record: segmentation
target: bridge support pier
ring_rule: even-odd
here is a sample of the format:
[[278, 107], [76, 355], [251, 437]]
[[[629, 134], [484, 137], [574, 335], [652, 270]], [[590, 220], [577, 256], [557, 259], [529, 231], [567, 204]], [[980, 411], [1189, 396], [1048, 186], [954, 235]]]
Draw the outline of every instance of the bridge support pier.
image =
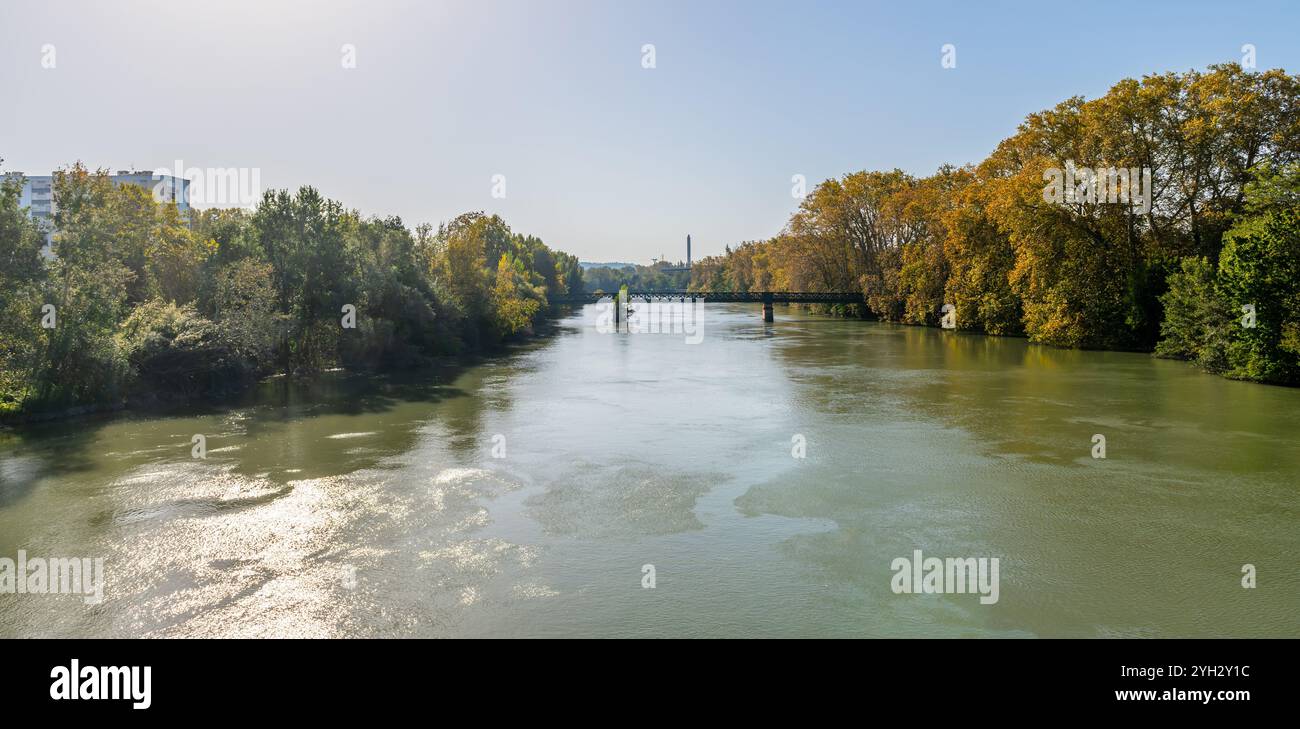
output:
[[774, 304], [772, 294], [763, 294], [762, 309], [763, 321], [766, 323], [770, 323], [774, 322]]

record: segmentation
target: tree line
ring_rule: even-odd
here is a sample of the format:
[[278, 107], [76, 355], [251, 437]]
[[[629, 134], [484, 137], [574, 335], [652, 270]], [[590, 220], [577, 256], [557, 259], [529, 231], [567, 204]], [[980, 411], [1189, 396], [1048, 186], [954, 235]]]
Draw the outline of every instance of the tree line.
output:
[[650, 266], [640, 265], [632, 265], [615, 268], [606, 266], [589, 267], [584, 273], [584, 283], [586, 291], [590, 293], [607, 293], [616, 292], [623, 286], [640, 291], [682, 291], [687, 289], [690, 281], [690, 273], [685, 270], [676, 271], [664, 270], [670, 268], [684, 268], [684, 263], [670, 264], [664, 260]]
[[[980, 164], [943, 167], [933, 175], [919, 178], [900, 170], [857, 172], [822, 182], [805, 197], [782, 231], [769, 240], [748, 242], [696, 263], [690, 286], [697, 291], [775, 290], [862, 291], [868, 314], [890, 322], [937, 326], [950, 305], [957, 329], [997, 335], [1017, 335], [1054, 346], [1154, 351], [1157, 355], [1191, 360], [1208, 370], [1243, 379], [1300, 385], [1300, 79], [1279, 70], [1255, 72], [1227, 63], [1204, 70], [1124, 79], [1094, 101], [1076, 96], [1029, 117]], [[1136, 180], [1084, 173], [1109, 169], [1138, 171]]]
[[309, 187], [266, 192], [255, 209], [178, 210], [174, 203], [158, 203], [148, 188], [114, 183], [106, 170], [91, 171], [79, 163], [54, 174], [53, 259], [41, 255], [45, 235], [19, 202], [23, 181], [12, 175], [0, 183], [0, 415], [119, 403], [137, 396], [205, 397], [230, 393], [272, 373], [308, 373], [335, 366], [382, 369], [415, 366], [435, 357], [482, 351], [528, 332], [549, 313], [548, 298], [583, 291], [582, 271], [575, 256], [549, 248], [541, 239], [512, 232], [502, 218], [473, 211], [438, 226], [406, 227], [399, 217], [365, 217]]

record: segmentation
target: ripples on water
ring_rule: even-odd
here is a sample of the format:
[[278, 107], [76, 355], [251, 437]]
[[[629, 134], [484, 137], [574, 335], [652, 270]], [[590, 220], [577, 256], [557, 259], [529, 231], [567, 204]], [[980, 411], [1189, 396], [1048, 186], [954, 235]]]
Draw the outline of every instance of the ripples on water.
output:
[[[476, 367], [378, 380], [332, 375], [312, 384], [273, 380], [233, 407], [166, 417], [137, 415], [43, 426], [0, 436], [0, 555], [104, 557], [107, 575], [104, 603], [87, 607], [77, 596], [0, 595], [0, 636], [784, 636], [975, 636], [1300, 635], [1298, 502], [1300, 391], [1225, 381], [1143, 355], [1052, 350], [1012, 340], [812, 317], [786, 308], [766, 327], [752, 307], [709, 305], [701, 345], [669, 335], [599, 335], [591, 312], [562, 321], [557, 335]], [[969, 595], [894, 595], [889, 562], [915, 549], [937, 556], [1000, 556], [1001, 601], [984, 607]], [[1107, 434], [1108, 459], [1090, 458], [1090, 436]], [[1244, 562], [1258, 566], [1259, 588], [1239, 587]], [[207, 460], [190, 459], [190, 437], [207, 435]], [[655, 565], [656, 589], [642, 589], [642, 565]], [[791, 458], [793, 436], [806, 439], [807, 459]]]

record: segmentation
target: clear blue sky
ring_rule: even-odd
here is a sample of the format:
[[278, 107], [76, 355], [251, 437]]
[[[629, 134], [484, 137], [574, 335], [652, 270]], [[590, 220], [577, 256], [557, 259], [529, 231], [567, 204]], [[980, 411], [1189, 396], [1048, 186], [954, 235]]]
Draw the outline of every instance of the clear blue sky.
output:
[[[0, 152], [5, 167], [40, 175], [79, 158], [94, 168], [156, 167], [260, 167], [263, 188], [309, 184], [367, 214], [399, 214], [410, 226], [480, 209], [502, 214], [512, 227], [589, 260], [648, 260], [663, 253], [682, 258], [684, 235], [692, 233], [697, 257], [777, 233], [795, 206], [790, 176], [803, 173], [810, 183], [858, 169], [899, 167], [923, 175], [945, 162], [978, 162], [1028, 114], [1076, 94], [1095, 98], [1120, 78], [1240, 59], [1242, 44], [1256, 45], [1258, 67], [1300, 71], [1300, 2], [717, 2], [566, 2], [551, 0], [436, 2], [242, 0], [237, 2], [14, 2], [0, 3]], [[357, 48], [357, 68], [342, 69], [340, 47], [349, 42]], [[957, 68], [942, 69], [940, 47], [955, 44]], [[642, 69], [642, 45], [655, 44], [657, 68]], [[491, 197], [493, 174], [506, 175], [506, 199]], [[55, 45], [57, 68], [42, 69], [42, 45]]]

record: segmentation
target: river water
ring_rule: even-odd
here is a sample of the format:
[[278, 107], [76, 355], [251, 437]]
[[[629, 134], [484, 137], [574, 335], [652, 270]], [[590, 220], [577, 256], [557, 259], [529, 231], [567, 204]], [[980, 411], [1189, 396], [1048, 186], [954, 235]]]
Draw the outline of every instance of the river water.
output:
[[[103, 600], [94, 605], [72, 594], [0, 594], [0, 636], [1162, 636], [1300, 636], [1300, 390], [1232, 382], [1142, 354], [1055, 350], [1018, 340], [826, 318], [779, 306], [774, 324], [763, 324], [756, 305], [709, 305], [698, 344], [681, 335], [602, 333], [593, 306], [560, 321], [555, 334], [471, 367], [381, 379], [333, 374], [311, 383], [270, 379], [239, 404], [164, 416], [133, 414], [40, 426], [0, 435], [0, 557], [103, 558]], [[999, 559], [997, 602], [985, 605], [976, 594], [897, 593], [894, 561], [917, 551], [925, 557]], [[193, 458], [194, 435], [206, 438], [206, 458]], [[1105, 436], [1106, 458], [1093, 458], [1095, 434]]]

